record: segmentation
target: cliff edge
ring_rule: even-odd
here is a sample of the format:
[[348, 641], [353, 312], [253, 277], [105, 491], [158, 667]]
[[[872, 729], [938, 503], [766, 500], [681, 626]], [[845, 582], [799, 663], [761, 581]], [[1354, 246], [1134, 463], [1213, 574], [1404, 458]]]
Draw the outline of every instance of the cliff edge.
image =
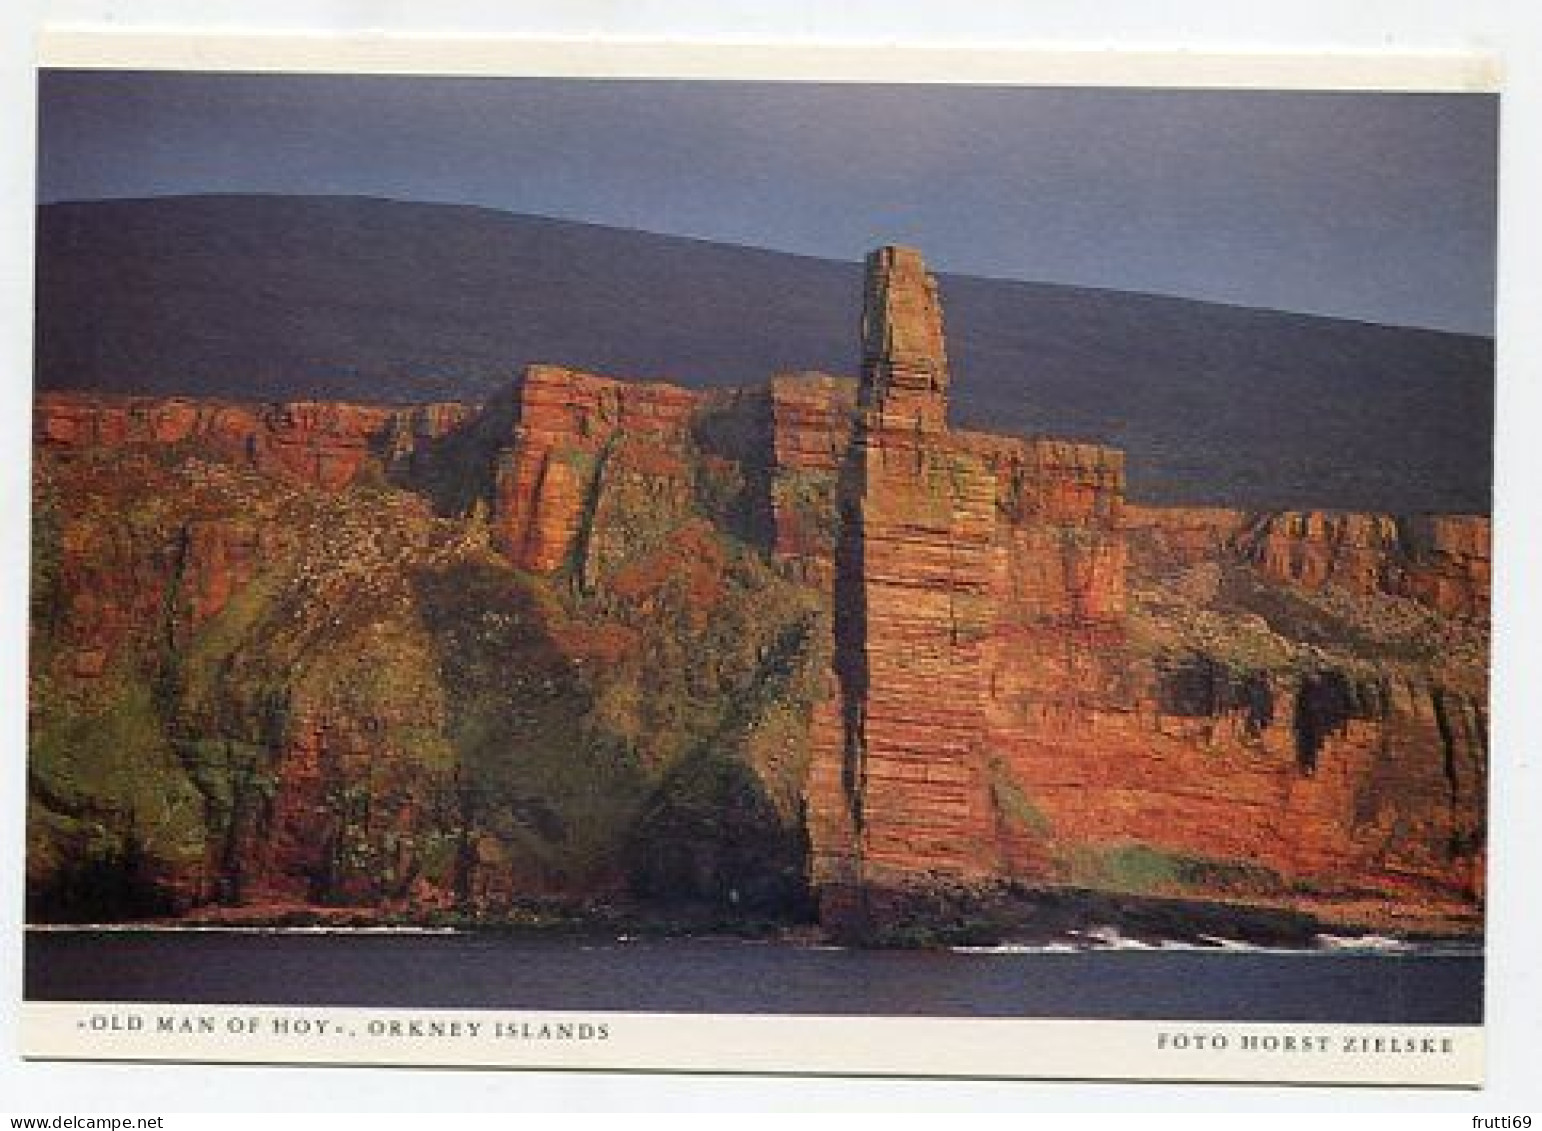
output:
[[379, 406], [322, 401], [269, 404], [45, 392], [37, 398], [28, 915], [48, 920], [346, 908], [374, 916], [520, 916], [534, 906], [708, 906], [726, 922], [820, 920], [831, 933], [858, 939], [937, 937], [993, 916], [1006, 922], [1040, 892], [1073, 892], [1292, 911], [1326, 924], [1467, 934], [1481, 927], [1487, 754], [1488, 524], [1486, 517], [1162, 508], [1127, 501], [1123, 453], [1100, 445], [955, 429], [941, 294], [917, 252], [885, 247], [868, 261], [861, 379], [791, 372], [754, 387], [694, 390], [537, 365], [488, 403]]

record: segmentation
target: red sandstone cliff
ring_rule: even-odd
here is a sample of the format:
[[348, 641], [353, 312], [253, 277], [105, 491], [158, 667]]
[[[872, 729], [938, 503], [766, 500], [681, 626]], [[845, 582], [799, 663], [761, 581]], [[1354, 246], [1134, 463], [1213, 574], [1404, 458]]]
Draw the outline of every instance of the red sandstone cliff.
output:
[[[50, 394], [37, 400], [38, 494], [56, 543], [34, 629], [50, 642], [49, 689], [83, 704], [139, 658], [172, 655], [184, 682], [200, 663], [264, 689], [238, 705], [203, 687], [175, 715], [176, 749], [204, 751], [205, 728], [235, 729], [276, 768], [246, 813], [215, 797], [200, 873], [227, 880], [178, 878], [191, 897], [386, 900], [412, 907], [618, 882], [611, 873], [564, 871], [521, 845], [576, 836], [530, 801], [509, 826], [474, 812], [453, 753], [482, 733], [456, 722], [457, 655], [421, 656], [420, 624], [505, 662], [473, 698], [489, 719], [546, 740], [581, 713], [584, 728], [620, 727], [647, 774], [678, 772], [679, 751], [648, 728], [696, 725], [649, 716], [632, 683], [606, 683], [608, 668], [636, 673], [667, 647], [689, 683], [704, 657], [681, 649], [737, 647], [713, 628], [747, 578], [790, 601], [787, 624], [742, 657], [754, 679], [784, 678], [789, 647], [823, 667], [807, 718], [772, 701], [765, 716], [736, 723], [742, 757], [782, 818], [807, 821], [807, 874], [831, 927], [862, 926], [933, 892], [1061, 885], [1308, 906], [1327, 917], [1396, 926], [1475, 917], [1481, 907], [1487, 744], [1488, 519], [1129, 506], [1121, 452], [1095, 445], [952, 430], [946, 421], [949, 378], [938, 290], [915, 252], [887, 248], [870, 260], [862, 380], [788, 373], [759, 388], [697, 392], [537, 365], [489, 406], [248, 405]], [[280, 562], [287, 570], [270, 637], [310, 657], [350, 632], [362, 658], [383, 632], [401, 671], [361, 707], [369, 663], [285, 689], [266, 658], [220, 651]], [[515, 580], [533, 596], [474, 632], [450, 616], [475, 618]], [[490, 577], [489, 553], [519, 574], [463, 592], [434, 571]], [[692, 711], [729, 693], [696, 680]], [[640, 820], [631, 800], [605, 819]], [[626, 842], [622, 827], [583, 835]], [[533, 672], [518, 693], [498, 681]]]
[[838, 698], [816, 725], [810, 787], [814, 866], [831, 917], [859, 922], [933, 889], [1015, 881], [1210, 890], [1211, 894], [1383, 901], [1382, 913], [1417, 920], [1420, 905], [1471, 906], [1481, 888], [1487, 718], [1481, 657], [1488, 596], [1487, 522], [1480, 518], [1125, 510], [1120, 453], [1090, 446], [952, 433], [946, 427], [947, 370], [936, 289], [913, 253], [891, 249], [871, 258], [861, 415], [842, 494], [841, 571], [836, 581]]

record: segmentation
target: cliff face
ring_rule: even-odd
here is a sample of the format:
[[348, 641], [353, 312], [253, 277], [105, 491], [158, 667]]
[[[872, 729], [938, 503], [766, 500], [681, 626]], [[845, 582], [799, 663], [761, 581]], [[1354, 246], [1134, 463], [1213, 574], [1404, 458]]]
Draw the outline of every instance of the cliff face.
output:
[[802, 915], [812, 902], [829, 928], [857, 934], [916, 919], [943, 901], [1055, 886], [1303, 907], [1330, 921], [1406, 927], [1480, 922], [1487, 748], [1488, 523], [1486, 518], [1154, 508], [1126, 503], [1122, 453], [1094, 445], [951, 429], [950, 378], [938, 290], [915, 252], [887, 248], [869, 260], [861, 381], [810, 373], [779, 375], [763, 386], [697, 392], [538, 365], [487, 405], [244, 404], [47, 394], [37, 400], [29, 884], [35, 916], [138, 914], [214, 903], [500, 912], [535, 897], [719, 903], [734, 914]]
[[[799, 810], [807, 720], [829, 649], [828, 597], [773, 563], [771, 392], [695, 394], [540, 368], [488, 406], [325, 406], [325, 411], [48, 395], [37, 402], [30, 882], [34, 915], [99, 917], [216, 903], [274, 908], [335, 905], [499, 913], [530, 897], [730, 901], [745, 914], [800, 914], [806, 890]], [[302, 457], [276, 461], [277, 436]], [[834, 381], [789, 377], [795, 389]]]
[[43, 394], [38, 398], [35, 442], [44, 449], [117, 448], [146, 445], [170, 446], [195, 444], [232, 462], [285, 481], [335, 489], [355, 482], [367, 464], [408, 456], [420, 445], [440, 438], [465, 420], [471, 410], [466, 406], [447, 404], [394, 409], [376, 406], [315, 402], [287, 402], [261, 406], [134, 397], [84, 398], [67, 394]]
[[1311, 902], [1318, 910], [1386, 899], [1393, 919], [1400, 905], [1470, 906], [1481, 886], [1486, 711], [1483, 673], [1488, 591], [1487, 523], [1479, 518], [1126, 509], [1120, 453], [1092, 446], [949, 432], [945, 424], [946, 364], [934, 287], [914, 259], [888, 252], [871, 260], [866, 366], [857, 436], [843, 490], [836, 626], [840, 724], [817, 729], [811, 788], [814, 861], [828, 917], [862, 931], [944, 891], [1013, 881]]

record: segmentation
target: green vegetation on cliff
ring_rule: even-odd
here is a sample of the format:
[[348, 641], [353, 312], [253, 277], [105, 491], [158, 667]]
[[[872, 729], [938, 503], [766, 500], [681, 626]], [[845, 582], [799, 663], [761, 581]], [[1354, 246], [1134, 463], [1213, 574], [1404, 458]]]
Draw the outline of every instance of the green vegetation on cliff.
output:
[[193, 451], [41, 453], [37, 493], [29, 913], [38, 918], [116, 918], [158, 914], [210, 901], [280, 907], [329, 904], [506, 915], [528, 898], [640, 897], [785, 915], [806, 913], [800, 785], [807, 762], [807, 730], [828, 636], [826, 599], [775, 570], [762, 546], [732, 533], [724, 512], [743, 505], [738, 469], [685, 452], [686, 476], [661, 475], [623, 446], [583, 469], [593, 492], [571, 567], [546, 578], [523, 573], [486, 548], [485, 508], [465, 499], [465, 517], [435, 515], [428, 499], [375, 474], [336, 494], [288, 484]]

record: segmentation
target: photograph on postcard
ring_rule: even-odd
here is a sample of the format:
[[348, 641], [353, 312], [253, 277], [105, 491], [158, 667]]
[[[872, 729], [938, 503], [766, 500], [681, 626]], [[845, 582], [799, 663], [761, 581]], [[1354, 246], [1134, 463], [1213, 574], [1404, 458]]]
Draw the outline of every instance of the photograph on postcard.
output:
[[1421, 1057], [1419, 1027], [1480, 1027], [1483, 998], [1497, 94], [43, 69], [40, 75], [25, 991], [28, 1002], [579, 1013], [593, 1040], [609, 1014], [1212, 1022], [1359, 1026]]

